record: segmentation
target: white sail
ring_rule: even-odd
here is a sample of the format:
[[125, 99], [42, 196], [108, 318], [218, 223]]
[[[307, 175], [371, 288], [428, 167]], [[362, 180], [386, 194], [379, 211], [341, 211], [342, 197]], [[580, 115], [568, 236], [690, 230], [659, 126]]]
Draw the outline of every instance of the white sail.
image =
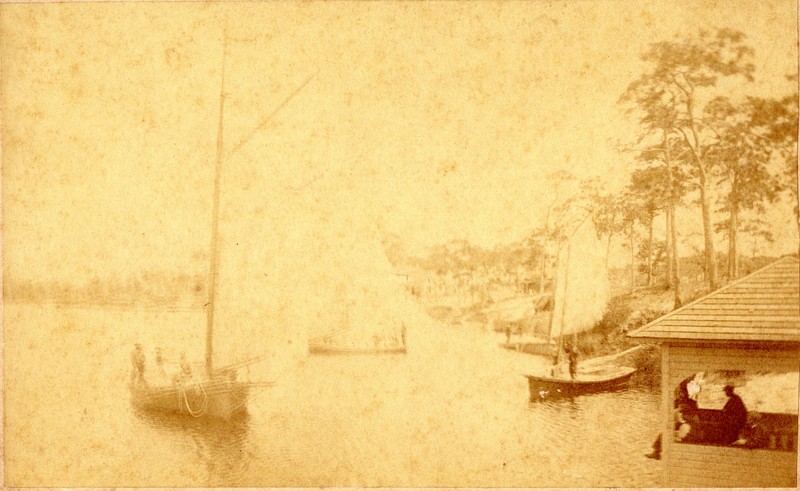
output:
[[603, 316], [609, 299], [609, 282], [605, 264], [604, 249], [597, 236], [592, 220], [586, 218], [562, 245], [559, 251], [551, 336], [555, 337], [591, 329]]
[[268, 378], [307, 355], [308, 340], [340, 330], [349, 330], [362, 339], [397, 333], [412, 303], [398, 283], [372, 224], [373, 218], [362, 211], [357, 194], [341, 186], [319, 185], [304, 193], [296, 193], [293, 187], [265, 176], [259, 179], [252, 179], [245, 191], [238, 186], [225, 197], [220, 228], [220, 282], [213, 350], [215, 366], [224, 366], [267, 354], [267, 363], [252, 368], [258, 378]]

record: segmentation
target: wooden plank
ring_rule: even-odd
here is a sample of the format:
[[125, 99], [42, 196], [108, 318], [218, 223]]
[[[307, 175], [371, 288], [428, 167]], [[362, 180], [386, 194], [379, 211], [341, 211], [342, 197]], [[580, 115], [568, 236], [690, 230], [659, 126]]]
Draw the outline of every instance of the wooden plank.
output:
[[740, 287], [729, 290], [726, 294], [731, 295], [743, 296], [752, 294], [765, 295], [772, 295], [782, 297], [789, 296], [798, 297], [800, 291], [793, 288], [779, 287]]
[[756, 347], [751, 348], [733, 347], [715, 347], [693, 346], [674, 346], [672, 352], [677, 355], [689, 354], [696, 356], [715, 356], [719, 354], [732, 354], [734, 353], [738, 356], [761, 356], [767, 358], [782, 357], [787, 358], [800, 357], [800, 347], [796, 347], [781, 349], [760, 348]]
[[678, 316], [663, 320], [658, 327], [674, 322], [693, 323], [705, 325], [721, 325], [725, 323], [736, 322], [751, 326], [756, 325], [773, 323], [777, 323], [782, 326], [787, 325], [800, 329], [800, 315], [796, 315], [787, 313], [776, 313], [771, 317], [757, 314], [751, 310], [736, 311], [731, 309], [716, 311], [710, 310], [703, 312], [695, 312]]
[[714, 466], [712, 462], [706, 470], [685, 469], [679, 466], [670, 467], [668, 473], [672, 476], [668, 485], [684, 487], [728, 487], [745, 488], [768, 487], [794, 487], [796, 480], [796, 472], [777, 470], [771, 473], [768, 469], [755, 469], [749, 468], [745, 471], [732, 473], [719, 473], [714, 470]]
[[800, 342], [797, 335], [784, 334], [782, 335], [771, 333], [764, 334], [760, 336], [756, 336], [752, 333], [734, 332], [726, 332], [724, 331], [720, 333], [708, 332], [664, 332], [660, 339], [671, 339], [677, 341], [683, 340], [700, 342], [704, 341], [735, 342], [773, 342], [796, 343]]
[[665, 339], [706, 341], [737, 341], [770, 342], [780, 342], [795, 343], [800, 342], [800, 336], [788, 330], [785, 334], [774, 334], [770, 333], [762, 335], [751, 332], [726, 332], [716, 333], [712, 331], [708, 332], [691, 332], [651, 331], [646, 334], [654, 338]]
[[775, 301], [779, 303], [784, 302], [798, 302], [798, 295], [786, 293], [756, 292], [751, 293], [747, 292], [739, 292], [732, 291], [718, 294], [713, 297], [718, 300], [740, 300], [744, 301], [753, 300], [764, 300]]
[[690, 347], [673, 347], [672, 354], [672, 360], [685, 360], [690, 361], [715, 360], [722, 359], [737, 360], [741, 359], [750, 360], [757, 360], [760, 362], [772, 363], [778, 360], [783, 360], [795, 362], [800, 362], [800, 350], [779, 350], [737, 349], [733, 348], [729, 349]]
[[673, 358], [673, 366], [677, 367], [684, 366], [707, 366], [711, 364], [718, 365], [726, 365], [734, 367], [739, 366], [746, 366], [759, 367], [764, 370], [773, 371], [777, 370], [793, 372], [798, 370], [798, 359], [784, 359], [780, 358], [770, 359], [755, 357], [751, 359], [733, 356], [728, 357], [692, 358]]
[[693, 309], [682, 312], [680, 315], [693, 315], [696, 313], [704, 314], [707, 312], [720, 312], [721, 314], [730, 313], [730, 315], [741, 315], [742, 312], [752, 313], [755, 315], [771, 314], [791, 316], [800, 316], [800, 306], [779, 306], [763, 304], [754, 304], [750, 305], [738, 302], [723, 305], [707, 304], [699, 304]]
[[770, 316], [775, 312], [787, 312], [786, 316], [798, 316], [800, 311], [800, 305], [794, 306], [777, 306], [758, 303], [750, 305], [742, 302], [733, 302], [724, 304], [717, 304], [707, 303], [699, 304], [690, 310], [683, 311], [680, 315], [693, 315], [697, 313], [702, 315], [708, 312], [716, 312], [738, 314], [745, 312], [755, 315], [765, 315]]
[[766, 296], [763, 298], [752, 298], [748, 299], [734, 297], [728, 298], [708, 298], [698, 303], [691, 307], [692, 309], [698, 305], [722, 305], [741, 304], [764, 305], [774, 305], [797, 306], [798, 303], [796, 298], [786, 298], [778, 299]]
[[741, 325], [749, 327], [755, 325], [767, 324], [785, 325], [796, 328], [800, 328], [800, 315], [774, 316], [760, 314], [735, 312], [720, 310], [718, 314], [714, 311], [687, 313], [666, 318], [658, 325], [677, 324], [675, 323], [690, 325], [694, 323], [698, 325]]
[[[688, 475], [705, 478], [713, 478], [720, 475], [734, 476], [742, 473], [753, 475], [761, 474], [759, 481], [771, 483], [784, 482], [788, 479], [795, 480], [797, 473], [797, 452], [755, 451], [722, 447], [707, 447], [696, 445], [676, 444], [679, 450], [673, 451], [667, 464], [671, 468], [672, 474], [682, 473]], [[694, 447], [705, 451], [683, 452], [687, 447]], [[772, 474], [781, 474], [773, 477]], [[768, 476], [765, 480], [764, 475]]]
[[693, 318], [696, 316], [721, 316], [726, 317], [730, 316], [751, 317], [755, 317], [766, 316], [771, 318], [776, 317], [783, 317], [795, 319], [800, 319], [800, 307], [796, 308], [780, 308], [773, 305], [756, 307], [752, 306], [737, 304], [732, 304], [725, 306], [699, 306], [695, 309], [670, 317], [673, 318]]
[[[681, 473], [704, 478], [718, 476], [729, 476], [739, 484], [759, 482], [765, 483], [774, 483], [777, 477], [772, 474], [779, 474], [778, 482], [783, 482], [787, 479], [792, 479], [796, 474], [796, 467], [781, 462], [765, 461], [760, 465], [749, 462], [744, 458], [738, 461], [722, 463], [718, 461], [694, 461], [678, 459], [672, 459], [669, 464], [672, 468], [673, 474], [677, 473], [676, 469], [680, 469]], [[745, 479], [740, 476], [753, 476], [754, 480]]]
[[766, 463], [775, 461], [784, 462], [794, 462], [797, 452], [782, 451], [762, 449], [752, 449], [740, 448], [729, 446], [720, 446], [704, 445], [676, 442], [674, 446], [672, 456], [681, 459], [707, 462], [709, 458], [724, 463], [739, 459], [746, 458], [746, 466], [750, 463], [761, 465]]
[[746, 354], [732, 353], [720, 353], [716, 355], [694, 354], [676, 354], [674, 360], [681, 362], [697, 363], [720, 362], [736, 362], [736, 363], [753, 361], [764, 364], [766, 368], [775, 363], [779, 363], [783, 364], [792, 362], [796, 364], [800, 359], [797, 355], [791, 356], [787, 356], [781, 355], [771, 356], [761, 353], [754, 353], [751, 357]]
[[726, 318], [710, 316], [702, 316], [692, 317], [676, 316], [659, 323], [661, 328], [667, 328], [684, 326], [702, 328], [729, 327], [745, 327], [749, 329], [761, 326], [777, 328], [791, 329], [793, 328], [800, 331], [800, 324], [797, 319], [793, 318], [782, 319], [778, 318], [751, 319], [747, 317], [743, 317]]

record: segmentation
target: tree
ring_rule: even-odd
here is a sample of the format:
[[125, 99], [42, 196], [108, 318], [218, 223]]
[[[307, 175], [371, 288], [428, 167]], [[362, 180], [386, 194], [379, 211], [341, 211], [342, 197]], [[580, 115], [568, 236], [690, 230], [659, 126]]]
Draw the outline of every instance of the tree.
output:
[[559, 216], [564, 206], [562, 194], [564, 185], [575, 180], [575, 178], [569, 171], [561, 170], [549, 174], [546, 178], [554, 191], [554, 196], [547, 208], [545, 217], [544, 224], [535, 231], [536, 235], [541, 238], [541, 241], [544, 245], [541, 263], [539, 289], [539, 294], [543, 293], [546, 280], [546, 275], [548, 264], [552, 256], [549, 252], [549, 245], [555, 241], [558, 245], [558, 238], [559, 234], [558, 227]]
[[749, 235], [752, 239], [751, 253], [751, 257], [755, 259], [757, 248], [758, 240], [761, 239], [765, 242], [773, 242], [774, 238], [769, 228], [769, 223], [758, 217], [749, 219], [745, 218], [742, 222], [742, 226], [741, 231], [745, 234]]
[[645, 165], [662, 167], [666, 180], [665, 185], [668, 253], [668, 283], [674, 290], [674, 308], [681, 307], [680, 256], [678, 250], [677, 230], [675, 209], [680, 203], [687, 190], [688, 174], [681, 164], [687, 151], [675, 130], [677, 115], [674, 98], [666, 97], [664, 89], [640, 79], [632, 84], [622, 96], [619, 102], [632, 104], [638, 115], [644, 133], [639, 137], [639, 143], [646, 142], [645, 148], [639, 151], [636, 156], [638, 162]]
[[664, 270], [667, 264], [667, 245], [665, 240], [656, 240], [651, 244], [645, 243], [641, 244], [637, 252], [637, 258], [640, 262], [639, 268], [639, 272], [646, 274], [650, 270], [654, 276], [664, 274]]
[[591, 198], [594, 210], [592, 217], [595, 228], [600, 237], [606, 237], [606, 242], [605, 265], [607, 270], [610, 253], [610, 249], [612, 238], [622, 232], [624, 228], [622, 219], [625, 206], [618, 195], [594, 193]]
[[728, 278], [733, 279], [739, 275], [738, 233], [741, 212], [752, 210], [763, 213], [765, 203], [774, 203], [784, 186], [779, 172], [769, 169], [787, 139], [783, 131], [772, 126], [783, 124], [785, 107], [777, 100], [748, 97], [738, 105], [727, 98], [719, 97], [711, 101], [704, 110], [710, 122], [718, 128], [719, 144], [709, 152], [709, 159], [716, 159], [719, 165], [718, 170], [729, 189], [722, 209], [728, 213], [726, 234], [728, 239]]
[[671, 200], [670, 187], [670, 177], [665, 166], [652, 165], [637, 169], [632, 174], [628, 190], [636, 210], [636, 219], [646, 227], [648, 231], [645, 260], [648, 287], [652, 286], [653, 270], [653, 226], [656, 215], [662, 210], [669, 208]]
[[[702, 29], [696, 36], [687, 38], [682, 41], [665, 41], [652, 44], [649, 50], [642, 55], [642, 59], [650, 65], [649, 70], [632, 83], [626, 92], [627, 98], [639, 105], [662, 123], [670, 124], [657, 126], [668, 133], [673, 131], [680, 135], [688, 150], [693, 169], [693, 178], [699, 192], [703, 226], [707, 279], [712, 290], [718, 287], [716, 256], [711, 216], [711, 203], [710, 190], [713, 162], [706, 158], [710, 148], [716, 144], [714, 134], [697, 115], [698, 99], [704, 89], [714, 87], [720, 78], [741, 76], [751, 81], [754, 67], [750, 59], [754, 51], [744, 43], [745, 36], [740, 32], [729, 29], [719, 29], [714, 34]], [[659, 117], [651, 112], [653, 108], [660, 108], [662, 112], [672, 112], [671, 117]]]

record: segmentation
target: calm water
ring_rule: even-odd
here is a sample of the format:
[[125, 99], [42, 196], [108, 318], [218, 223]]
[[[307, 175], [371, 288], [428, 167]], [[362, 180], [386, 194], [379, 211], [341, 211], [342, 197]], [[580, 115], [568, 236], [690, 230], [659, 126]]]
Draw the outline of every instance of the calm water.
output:
[[11, 305], [5, 309], [6, 477], [8, 485], [43, 486], [308, 486], [603, 486], [658, 487], [661, 463], [644, 458], [657, 429], [658, 396], [649, 388], [594, 395], [556, 403], [528, 404], [527, 381], [519, 374], [545, 362], [497, 349], [494, 335], [446, 327], [409, 328], [409, 353], [404, 356], [311, 357], [282, 375], [277, 386], [252, 395], [248, 419], [232, 424], [199, 425], [196, 421], [136, 414], [130, 407], [125, 383], [131, 342], [200, 346], [200, 335], [173, 327], [182, 324], [202, 325], [202, 314], [61, 309]]

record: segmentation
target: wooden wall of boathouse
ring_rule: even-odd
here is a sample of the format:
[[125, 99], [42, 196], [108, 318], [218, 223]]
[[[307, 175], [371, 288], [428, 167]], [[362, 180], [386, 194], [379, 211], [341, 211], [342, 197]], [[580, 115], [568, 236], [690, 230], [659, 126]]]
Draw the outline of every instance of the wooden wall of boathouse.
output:
[[[687, 342], [679, 344], [667, 343], [662, 344], [662, 367], [663, 449], [662, 454], [665, 486], [674, 487], [788, 487], [793, 488], [797, 486], [797, 413], [794, 414], [793, 434], [787, 449], [753, 449], [730, 446], [720, 446], [675, 442], [674, 437], [674, 398], [675, 390], [683, 380], [699, 372], [724, 371], [773, 372], [798, 372], [800, 368], [800, 346], [732, 346], [721, 343], [717, 344]], [[787, 435], [782, 435], [784, 443]]]

